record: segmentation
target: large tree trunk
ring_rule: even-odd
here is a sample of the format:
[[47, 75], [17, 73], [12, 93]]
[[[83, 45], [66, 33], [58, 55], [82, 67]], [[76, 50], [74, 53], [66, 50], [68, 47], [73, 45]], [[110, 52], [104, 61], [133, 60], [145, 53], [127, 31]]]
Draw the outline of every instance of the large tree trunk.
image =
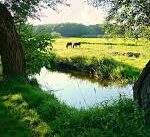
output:
[[0, 3], [0, 52], [3, 68], [3, 74], [7, 76], [11, 76], [24, 75], [25, 71], [25, 65], [23, 51], [21, 45], [16, 29], [13, 18], [11, 15], [11, 14], [4, 5]]
[[133, 88], [134, 94], [134, 100], [137, 101], [137, 102], [141, 108], [145, 110], [147, 112], [146, 115], [146, 121], [149, 126], [150, 124], [150, 61], [149, 61], [146, 66], [143, 70], [139, 78], [135, 84]]

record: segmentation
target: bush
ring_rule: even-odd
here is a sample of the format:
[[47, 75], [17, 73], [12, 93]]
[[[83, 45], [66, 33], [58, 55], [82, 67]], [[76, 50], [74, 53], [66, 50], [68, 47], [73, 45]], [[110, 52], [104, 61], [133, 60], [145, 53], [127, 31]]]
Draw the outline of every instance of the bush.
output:
[[44, 66], [50, 69], [53, 68], [53, 61], [55, 57], [55, 54], [53, 53], [46, 54], [47, 48], [48, 46], [51, 51], [53, 47], [52, 44], [51, 36], [48, 34], [44, 33], [40, 33], [38, 34], [33, 32], [33, 27], [31, 25], [27, 25], [23, 24], [17, 27], [19, 31], [19, 34], [21, 38], [21, 41], [25, 55], [26, 65], [26, 73], [28, 74], [35, 73], [39, 72], [42, 67]]

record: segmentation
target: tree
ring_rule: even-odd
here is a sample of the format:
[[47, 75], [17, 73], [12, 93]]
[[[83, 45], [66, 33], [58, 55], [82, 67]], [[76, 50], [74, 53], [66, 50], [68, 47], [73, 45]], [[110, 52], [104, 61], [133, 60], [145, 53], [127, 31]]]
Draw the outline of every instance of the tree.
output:
[[24, 53], [25, 57], [26, 69], [26, 73], [27, 75], [31, 75], [37, 73], [39, 73], [41, 69], [43, 66], [47, 68], [48, 69], [53, 69], [55, 60], [55, 54], [50, 51], [53, 49], [52, 43], [53, 41], [51, 35], [45, 32], [41, 33], [35, 33], [32, 25], [27, 24], [23, 24], [15, 26], [18, 28], [16, 29], [20, 31], [19, 34], [20, 38]]
[[[98, 6], [106, 4], [108, 7], [108, 3], [110, 6], [108, 20], [113, 21], [123, 26], [128, 29], [132, 30], [136, 35], [137, 36], [141, 33], [143, 28], [148, 28], [149, 30], [150, 24], [150, 1], [148, 0], [89, 0], [94, 6]], [[146, 66], [143, 70], [139, 78], [136, 83], [135, 83], [133, 88], [134, 92], [134, 99], [139, 105], [142, 108], [147, 112], [146, 119], [147, 122], [150, 126], [150, 61], [149, 61]], [[147, 31], [143, 31], [144, 34]], [[146, 35], [147, 37], [147, 32]]]
[[0, 0], [0, 53], [3, 67], [3, 71], [4, 75], [9, 76], [24, 75], [25, 73], [25, 64], [23, 52], [19, 38], [19, 37], [16, 30], [15, 24], [26, 22], [28, 17], [37, 17], [36, 14], [39, 9], [44, 6], [44, 4], [51, 8], [55, 10], [57, 5], [60, 4], [65, 4], [66, 0], [20, 0], [22, 1], [16, 0]]
[[121, 27], [115, 23], [111, 24], [110, 23], [106, 23], [104, 27], [105, 33], [105, 34], [110, 36], [111, 37], [115, 38], [116, 37], [121, 37], [125, 35], [125, 31], [123, 27]]
[[118, 23], [116, 24], [123, 27], [127, 30], [131, 30], [139, 35], [142, 32], [138, 30], [141, 30], [143, 27], [148, 26], [149, 26], [150, 22], [150, 11], [149, 7], [150, 5], [150, 1], [148, 0], [113, 0], [88, 0], [91, 5], [92, 2], [93, 6], [107, 6], [108, 14], [107, 21], [112, 22]]
[[14, 76], [15, 75], [20, 75], [24, 74], [25, 70], [25, 66], [24, 61], [23, 51], [18, 37], [15, 25], [14, 24], [13, 18], [10, 13], [7, 9], [3, 4], [0, 4], [0, 53], [3, 67], [3, 71], [4, 75]]
[[97, 37], [99, 35], [103, 35], [104, 33], [102, 26], [103, 25], [96, 24], [98, 25], [91, 25], [87, 26], [82, 24], [72, 23], [64, 23], [62, 24], [50, 24], [42, 25], [38, 25], [34, 27], [34, 31], [38, 33], [42, 33], [45, 32], [50, 34], [51, 33], [56, 32], [61, 34], [61, 36], [66, 37], [85, 37], [83, 36], [88, 37], [86, 36]]
[[62, 34], [55, 31], [54, 30], [51, 34], [51, 37], [54, 38], [61, 38], [62, 36], [60, 35]]

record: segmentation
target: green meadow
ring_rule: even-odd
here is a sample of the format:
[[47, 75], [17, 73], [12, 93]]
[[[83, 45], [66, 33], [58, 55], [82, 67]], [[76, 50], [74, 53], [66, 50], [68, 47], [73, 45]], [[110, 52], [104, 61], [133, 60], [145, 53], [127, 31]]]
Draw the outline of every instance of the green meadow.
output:
[[[150, 52], [150, 42], [145, 41], [147, 40], [140, 39], [136, 41], [133, 39], [113, 38], [59, 38], [61, 39], [56, 39], [54, 43], [53, 44], [54, 49], [53, 49], [56, 54], [62, 58], [68, 58], [80, 56], [88, 58], [96, 57], [97, 59], [108, 58], [113, 58], [114, 60], [122, 62], [135, 67], [139, 69], [142, 69], [148, 61], [150, 57], [149, 50]], [[70, 48], [66, 49], [66, 43], [68, 42], [81, 42], [81, 48]], [[125, 52], [125, 54], [129, 52], [138, 53], [140, 53], [140, 57], [139, 58], [131, 57], [126, 56], [128, 55], [123, 55]], [[115, 52], [118, 52], [118, 54], [115, 54]]]
[[[55, 64], [55, 69], [61, 69], [63, 72], [64, 70], [71, 71], [76, 71], [81, 72], [87, 74], [92, 74], [96, 79], [101, 80], [109, 80], [117, 82], [118, 81], [122, 83], [134, 83], [138, 78], [141, 71], [144, 67], [148, 61], [150, 57], [149, 53], [150, 49], [149, 44], [150, 46], [150, 42], [147, 41], [143, 39], [139, 39], [137, 40], [129, 38], [128, 39], [120, 38], [58, 38], [60, 39], [55, 39], [53, 45], [53, 51], [56, 55]], [[70, 45], [67, 49], [65, 45], [69, 42], [75, 43], [77, 42], [81, 42], [81, 46], [79, 47], [71, 48]], [[93, 72], [90, 71], [92, 70]]]

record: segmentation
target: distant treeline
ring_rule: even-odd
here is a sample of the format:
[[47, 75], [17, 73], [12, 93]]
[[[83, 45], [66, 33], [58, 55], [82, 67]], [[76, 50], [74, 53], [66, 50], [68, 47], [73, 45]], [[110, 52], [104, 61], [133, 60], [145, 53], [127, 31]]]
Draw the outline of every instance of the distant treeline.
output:
[[41, 32], [49, 33], [55, 35], [57, 36], [55, 37], [61, 37], [59, 36], [66, 37], [102, 37], [104, 34], [103, 25], [98, 25], [100, 24], [95, 25], [91, 25], [87, 26], [82, 24], [70, 23], [66, 23], [64, 24], [52, 24], [40, 25], [34, 26], [34, 31], [37, 33], [43, 33]]

